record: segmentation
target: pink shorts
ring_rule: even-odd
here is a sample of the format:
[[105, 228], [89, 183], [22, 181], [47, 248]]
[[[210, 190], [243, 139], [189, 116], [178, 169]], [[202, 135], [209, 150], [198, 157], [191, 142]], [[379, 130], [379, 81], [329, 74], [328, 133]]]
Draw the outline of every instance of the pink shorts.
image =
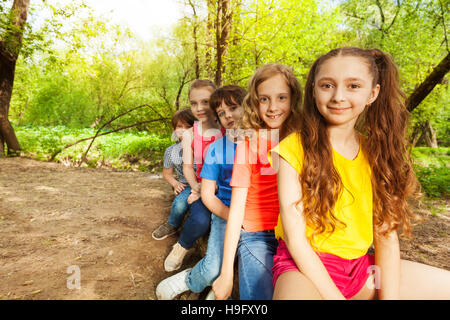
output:
[[[371, 273], [372, 267], [375, 263], [374, 256], [368, 254], [356, 259], [349, 260], [327, 253], [320, 253], [319, 257], [334, 282], [346, 299], [350, 299], [360, 291], [366, 282], [368, 277]], [[273, 283], [274, 287], [278, 278], [282, 273], [293, 270], [299, 270], [289, 252], [284, 241], [280, 238], [278, 248], [274, 257], [273, 270]]]

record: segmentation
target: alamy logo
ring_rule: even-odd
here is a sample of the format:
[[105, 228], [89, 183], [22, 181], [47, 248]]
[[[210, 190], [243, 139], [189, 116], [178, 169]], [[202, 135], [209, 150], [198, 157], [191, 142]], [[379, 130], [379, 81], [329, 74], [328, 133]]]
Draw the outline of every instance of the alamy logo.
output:
[[79, 266], [75, 265], [74, 265], [67, 267], [66, 273], [71, 274], [67, 279], [67, 288], [70, 290], [77, 289], [77, 290], [81, 289], [81, 272]]
[[368, 267], [366, 271], [369, 275], [373, 277], [374, 281], [372, 282], [367, 283], [367, 287], [372, 290], [375, 289], [380, 289], [380, 281], [381, 271], [380, 267], [379, 267], [375, 265], [372, 265]]
[[[259, 163], [267, 165], [268, 163], [267, 154], [269, 141], [265, 137], [270, 136], [271, 145], [277, 145], [279, 141], [279, 131], [276, 129], [271, 130], [263, 129], [258, 130], [250, 129], [226, 129], [226, 136], [228, 137], [237, 144], [243, 143], [247, 139], [250, 149], [254, 152], [250, 152], [244, 148], [237, 148], [234, 159], [229, 159], [229, 157], [216, 159], [218, 164], [225, 164], [220, 162], [226, 161], [226, 164], [256, 164]], [[202, 141], [199, 139], [194, 139], [192, 146], [193, 146], [193, 156], [195, 164], [202, 164], [206, 155], [207, 149], [203, 150], [202, 145]], [[278, 170], [278, 153], [274, 153], [272, 156], [272, 163], [271, 168], [266, 167], [262, 169], [261, 175], [274, 175]], [[233, 144], [224, 143], [224, 140], [218, 140], [219, 145], [215, 146], [217, 150], [223, 150], [222, 152], [227, 155], [234, 154]], [[205, 130], [204, 135], [209, 137], [216, 136], [220, 136], [220, 130], [214, 128], [212, 129]], [[202, 122], [198, 122], [198, 127], [200, 131]]]

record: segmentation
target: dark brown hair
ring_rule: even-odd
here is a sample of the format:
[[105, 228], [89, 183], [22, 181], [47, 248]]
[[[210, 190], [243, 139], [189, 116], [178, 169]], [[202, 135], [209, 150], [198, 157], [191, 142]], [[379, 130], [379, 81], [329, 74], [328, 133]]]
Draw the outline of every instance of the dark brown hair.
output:
[[192, 127], [196, 119], [193, 114], [190, 108], [184, 108], [186, 109], [177, 110], [172, 117], [172, 124], [174, 131], [179, 121], [181, 121], [187, 124]]
[[213, 92], [211, 96], [209, 101], [210, 107], [217, 115], [217, 108], [224, 102], [227, 106], [231, 106], [235, 104], [241, 106], [244, 99], [247, 93], [244, 88], [236, 85], [227, 85], [222, 87], [221, 87]]
[[317, 59], [311, 67], [305, 88], [305, 97], [299, 131], [302, 145], [305, 151], [302, 171], [300, 175], [303, 197], [303, 212], [308, 223], [316, 227], [313, 236], [331, 230], [333, 232], [340, 222], [333, 214], [335, 204], [343, 188], [341, 179], [333, 164], [332, 149], [329, 139], [326, 120], [319, 112], [315, 104], [314, 91], [315, 77], [321, 65], [329, 59], [340, 56], [352, 56], [361, 58], [362, 63], [366, 63], [373, 78], [372, 86], [381, 85], [377, 99], [360, 116], [355, 128], [363, 137], [362, 150], [367, 157], [371, 168], [373, 199], [374, 230], [378, 234], [384, 235], [401, 227], [405, 235], [410, 236], [412, 219], [419, 218], [411, 212], [406, 201], [418, 193], [418, 185], [407, 149], [408, 144], [405, 138], [409, 114], [405, 107], [404, 100], [405, 94], [400, 90], [398, 69], [389, 55], [378, 49], [365, 49], [346, 47], [333, 50]]

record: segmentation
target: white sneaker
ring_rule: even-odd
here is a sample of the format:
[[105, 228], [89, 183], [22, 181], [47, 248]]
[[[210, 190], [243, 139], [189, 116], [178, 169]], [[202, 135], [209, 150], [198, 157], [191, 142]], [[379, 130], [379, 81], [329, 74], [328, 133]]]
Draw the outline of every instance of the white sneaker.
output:
[[205, 300], [215, 300], [215, 298], [214, 291], [211, 289], [205, 298]]
[[181, 266], [184, 258], [186, 254], [189, 251], [184, 248], [177, 242], [173, 247], [173, 248], [167, 257], [164, 262], [164, 267], [165, 271], [170, 272], [178, 270]]
[[172, 276], [164, 280], [159, 283], [156, 289], [156, 295], [158, 300], [172, 300], [178, 295], [189, 290], [189, 288], [187, 287], [185, 279], [192, 268], [189, 268]]

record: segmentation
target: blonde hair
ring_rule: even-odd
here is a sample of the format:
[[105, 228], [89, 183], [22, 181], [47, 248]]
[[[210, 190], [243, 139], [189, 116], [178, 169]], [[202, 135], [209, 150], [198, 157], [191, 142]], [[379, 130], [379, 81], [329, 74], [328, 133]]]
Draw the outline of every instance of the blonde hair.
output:
[[188, 91], [188, 97], [190, 97], [190, 94], [193, 89], [208, 88], [212, 91], [211, 92], [215, 91], [217, 88], [215, 84], [210, 80], [206, 79], [195, 79], [191, 84]]
[[277, 75], [281, 75], [285, 80], [290, 89], [291, 98], [290, 115], [283, 124], [280, 134], [280, 139], [284, 138], [291, 132], [295, 130], [297, 124], [299, 123], [302, 100], [302, 92], [300, 84], [294, 74], [292, 69], [284, 65], [276, 63], [264, 65], [255, 71], [250, 81], [248, 93], [244, 99], [243, 104], [244, 112], [240, 127], [243, 129], [253, 129], [257, 130], [265, 128], [266, 126], [262, 119], [260, 118], [258, 110], [259, 109], [258, 86], [265, 81]]

